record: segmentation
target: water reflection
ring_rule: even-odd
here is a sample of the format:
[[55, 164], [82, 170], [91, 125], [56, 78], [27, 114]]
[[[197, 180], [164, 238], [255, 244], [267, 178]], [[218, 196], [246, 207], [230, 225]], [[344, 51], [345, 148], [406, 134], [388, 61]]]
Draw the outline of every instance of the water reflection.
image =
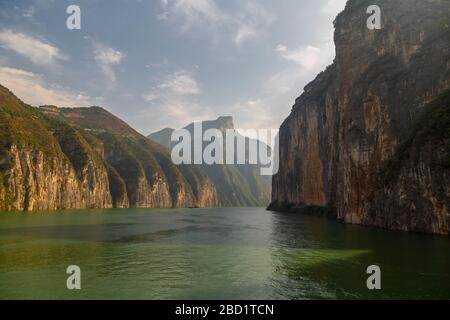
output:
[[[445, 237], [389, 232], [381, 230], [345, 225], [317, 218], [292, 214], [281, 214], [273, 213], [272, 248], [272, 260], [274, 265], [273, 282], [277, 295], [295, 299], [308, 298], [368, 298], [450, 298], [450, 240]], [[382, 268], [382, 291], [369, 291], [366, 287], [366, 268], [374, 264]]]

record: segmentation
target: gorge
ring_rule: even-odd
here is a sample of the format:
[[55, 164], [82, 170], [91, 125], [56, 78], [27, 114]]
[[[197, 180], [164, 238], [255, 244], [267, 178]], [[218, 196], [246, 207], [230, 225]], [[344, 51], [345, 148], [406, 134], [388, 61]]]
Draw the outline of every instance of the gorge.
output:
[[[306, 314], [302, 300], [450, 300], [450, 0], [172, 0], [142, 1], [80, 0], [75, 6], [63, 1], [0, 1], [0, 6], [0, 300], [143, 300], [149, 315], [168, 314], [162, 319], [265, 315], [283, 319]], [[131, 313], [116, 302], [117, 310]], [[43, 314], [52, 310], [43, 305]], [[263, 301], [251, 305], [244, 301]], [[14, 314], [23, 310], [13, 306]]]
[[[335, 20], [336, 58], [332, 64], [304, 89], [304, 93], [297, 99], [290, 115], [280, 127], [280, 171], [272, 178], [271, 210], [313, 213], [329, 216], [341, 222], [397, 230], [442, 234], [447, 235], [450, 229], [450, 138], [449, 134], [450, 72], [450, 7], [446, 0], [350, 1]], [[0, 211], [26, 211], [80, 208], [166, 208], [233, 206], [266, 206], [270, 201], [270, 179], [259, 175], [260, 167], [216, 165], [212, 166], [174, 165], [168, 149], [172, 146], [167, 139], [174, 129], [166, 129], [147, 138], [104, 109], [97, 107], [83, 108], [33, 107], [24, 103], [5, 87], [0, 86]], [[381, 29], [367, 29], [367, 8], [372, 5], [380, 6], [382, 13]], [[233, 118], [220, 116], [216, 121], [204, 121], [205, 129], [234, 130]], [[190, 124], [184, 128], [192, 131], [194, 125]]]

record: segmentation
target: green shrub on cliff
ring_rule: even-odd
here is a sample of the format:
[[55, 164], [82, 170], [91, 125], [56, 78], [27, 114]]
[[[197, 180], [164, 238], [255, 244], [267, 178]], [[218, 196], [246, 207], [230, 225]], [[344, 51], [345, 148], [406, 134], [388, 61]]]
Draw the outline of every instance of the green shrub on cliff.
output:
[[27, 105], [18, 99], [14, 94], [4, 87], [0, 85], [0, 146], [2, 151], [8, 150], [11, 145], [15, 145], [38, 149], [46, 155], [58, 158], [62, 157], [59, 145], [50, 132], [47, 130], [43, 116], [36, 108]]

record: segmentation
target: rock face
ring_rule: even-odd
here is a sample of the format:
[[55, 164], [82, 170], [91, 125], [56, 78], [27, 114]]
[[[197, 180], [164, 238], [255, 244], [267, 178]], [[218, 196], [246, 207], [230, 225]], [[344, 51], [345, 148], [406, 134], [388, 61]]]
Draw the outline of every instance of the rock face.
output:
[[0, 210], [17, 211], [50, 210], [74, 208], [117, 208], [137, 207], [141, 208], [210, 207], [218, 205], [216, 188], [204, 173], [194, 168], [174, 166], [166, 150], [142, 136], [122, 121], [106, 111], [97, 107], [76, 109], [63, 109], [51, 106], [42, 107], [38, 109], [24, 104], [5, 88], [0, 86]]
[[[220, 205], [229, 207], [252, 206], [265, 206], [270, 202], [271, 178], [267, 176], [260, 176], [260, 166], [247, 164], [239, 165], [235, 164], [221, 165], [208, 165], [203, 165], [193, 166], [206, 173], [216, 187]], [[233, 118], [224, 116], [214, 120], [202, 122], [202, 128], [204, 132], [210, 129], [216, 129], [222, 131], [224, 138], [226, 130], [234, 130]], [[148, 136], [148, 138], [171, 150], [173, 144], [171, 138], [174, 129], [167, 128]], [[192, 137], [194, 130], [194, 124], [191, 123], [184, 128], [190, 132]], [[249, 139], [245, 137], [247, 145], [249, 143]]]
[[416, 121], [409, 138], [397, 149], [393, 158], [385, 165], [377, 182], [377, 187], [371, 198], [367, 214], [362, 223], [382, 227], [389, 226], [394, 229], [436, 233], [447, 233], [449, 226], [450, 187], [450, 90], [448, 90], [429, 105]]
[[[47, 121], [36, 109], [24, 104], [5, 88], [0, 87], [0, 210], [26, 210], [24, 211], [96, 207], [108, 208], [112, 206], [106, 169], [99, 158], [92, 151], [84, 139], [68, 126]], [[70, 137], [70, 143], [63, 141], [65, 137]]]
[[[448, 100], [438, 96], [450, 88], [450, 7], [445, 0], [422, 1], [404, 0], [392, 1], [384, 0], [372, 1], [350, 0], [335, 22], [336, 61], [306, 87], [304, 93], [297, 100], [290, 115], [282, 125], [280, 133], [280, 172], [274, 177], [271, 208], [277, 210], [295, 210], [306, 207], [324, 207], [340, 221], [399, 230], [449, 234], [449, 167], [435, 162], [448, 163], [450, 144], [444, 133], [448, 133], [449, 127], [444, 128], [440, 134], [420, 135], [420, 142], [414, 138], [420, 131], [420, 116], [434, 108], [448, 114]], [[368, 30], [366, 9], [373, 4], [380, 6], [382, 13], [382, 30]], [[397, 174], [385, 175], [394, 164]], [[436, 98], [441, 105], [436, 107]], [[402, 161], [393, 161], [399, 157]]]

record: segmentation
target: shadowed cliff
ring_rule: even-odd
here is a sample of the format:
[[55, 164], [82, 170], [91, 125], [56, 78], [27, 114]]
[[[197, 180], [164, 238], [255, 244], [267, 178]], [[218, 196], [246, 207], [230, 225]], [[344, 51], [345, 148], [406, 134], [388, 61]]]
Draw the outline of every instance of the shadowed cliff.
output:
[[[448, 234], [450, 222], [449, 212], [450, 202], [448, 155], [449, 141], [446, 135], [449, 129], [448, 122], [440, 122], [438, 133], [430, 129], [430, 117], [448, 112], [448, 99], [440, 95], [450, 88], [450, 5], [444, 0], [422, 1], [400, 0], [357, 1], [351, 0], [335, 22], [336, 57], [334, 63], [305, 88], [304, 93], [296, 101], [291, 114], [280, 128], [280, 170], [273, 180], [272, 205], [268, 208], [276, 210], [301, 211], [310, 208], [347, 223], [368, 225], [398, 230]], [[382, 30], [368, 30], [366, 8], [371, 5], [379, 5], [382, 11]]]

